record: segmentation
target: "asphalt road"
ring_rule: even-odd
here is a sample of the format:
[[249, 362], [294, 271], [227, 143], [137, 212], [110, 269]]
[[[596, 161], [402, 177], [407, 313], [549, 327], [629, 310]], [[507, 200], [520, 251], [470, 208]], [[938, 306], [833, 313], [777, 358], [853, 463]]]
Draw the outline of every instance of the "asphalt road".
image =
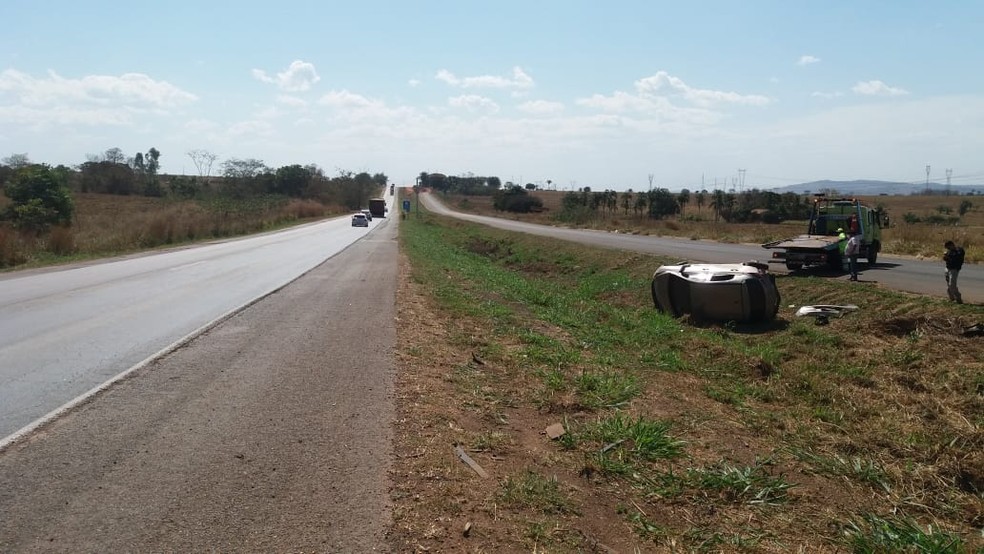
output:
[[[107, 388], [0, 450], [0, 552], [357, 552], [394, 551], [386, 534], [391, 521], [388, 498], [394, 402], [395, 295], [398, 265], [395, 218], [376, 223], [373, 231], [286, 286], [239, 311], [168, 354], [144, 364]], [[298, 244], [311, 246], [304, 237], [294, 237]], [[275, 248], [294, 248], [281, 241]]]
[[382, 220], [373, 221], [369, 229], [352, 227], [348, 216], [281, 231], [205, 245], [66, 268], [16, 272], [0, 275], [0, 446], [10, 436], [69, 403], [92, 392], [129, 369], [169, 349], [206, 326], [262, 296], [278, 289], [374, 230]]
[[[711, 241], [697, 241], [679, 238], [630, 235], [604, 231], [564, 228], [463, 213], [450, 210], [433, 193], [423, 193], [420, 197], [422, 204], [433, 212], [508, 230], [544, 236], [601, 247], [660, 255], [683, 261], [715, 263], [733, 263], [752, 260], [768, 261], [772, 252], [757, 245], [718, 243]], [[928, 261], [898, 256], [880, 255], [876, 268], [868, 268], [862, 263], [861, 280], [891, 289], [946, 298], [946, 286], [942, 261]], [[965, 264], [959, 275], [959, 286], [965, 303], [984, 305], [984, 265]], [[771, 271], [785, 274], [785, 266], [781, 264], [770, 264]], [[847, 279], [847, 274], [833, 275], [826, 273], [826, 277]], [[941, 244], [940, 251], [941, 258], [943, 249]]]

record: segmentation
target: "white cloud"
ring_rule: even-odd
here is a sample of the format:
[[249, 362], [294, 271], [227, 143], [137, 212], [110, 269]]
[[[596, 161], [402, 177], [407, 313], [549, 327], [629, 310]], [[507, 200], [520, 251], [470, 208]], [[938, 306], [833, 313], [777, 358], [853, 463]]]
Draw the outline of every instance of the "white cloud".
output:
[[455, 97], [449, 98], [447, 103], [452, 107], [465, 109], [471, 112], [475, 112], [479, 111], [487, 113], [495, 113], [499, 111], [499, 106], [491, 99], [476, 95], [463, 95]]
[[829, 92], [816, 91], [810, 94], [813, 97], [828, 99], [839, 98], [844, 96], [844, 93], [839, 91]]
[[513, 67], [513, 72], [511, 77], [507, 77], [488, 75], [459, 78], [449, 71], [444, 69], [438, 71], [435, 78], [452, 86], [460, 88], [488, 88], [522, 90], [528, 90], [534, 86], [534, 82], [532, 78], [523, 71], [519, 66]]
[[141, 109], [158, 109], [174, 107], [196, 101], [198, 97], [164, 81], [155, 81], [145, 74], [129, 73], [120, 76], [92, 75], [76, 79], [63, 78], [51, 70], [46, 78], [37, 78], [17, 70], [7, 69], [0, 73], [0, 93], [9, 94], [26, 106], [39, 106], [94, 105], [116, 107], [127, 106]]
[[535, 115], [554, 115], [562, 113], [564, 110], [564, 104], [557, 102], [553, 102], [542, 100], [535, 100], [520, 104], [517, 108], [519, 111]]
[[288, 95], [278, 95], [277, 102], [282, 105], [293, 108], [304, 108], [308, 106], [308, 102], [305, 100], [294, 96]]
[[621, 91], [617, 91], [610, 96], [595, 94], [590, 97], [576, 100], [578, 105], [613, 113], [636, 112], [647, 112], [658, 111], [662, 108], [668, 107], [668, 102], [664, 99], [647, 98], [630, 94]]
[[131, 124], [135, 123], [134, 114], [131, 110], [105, 107], [91, 108], [78, 108], [66, 106], [51, 106], [43, 108], [19, 105], [0, 106], [0, 122], [35, 127], [51, 124], [64, 125], [85, 125], [89, 126], [104, 125], [118, 126]]
[[197, 101], [196, 96], [164, 81], [157, 81], [144, 74], [130, 73], [118, 76], [90, 75], [77, 79], [65, 78], [52, 71], [40, 79], [11, 68], [0, 72], [0, 121], [36, 127], [47, 125], [129, 125], [137, 121], [136, 114], [166, 113], [170, 110]]
[[813, 64], [818, 63], [822, 60], [820, 58], [810, 55], [802, 55], [798, 60], [795, 65], [802, 66], [810, 65]]
[[309, 90], [313, 84], [317, 83], [320, 79], [313, 64], [299, 60], [294, 60], [284, 72], [277, 73], [274, 77], [268, 76], [265, 71], [258, 69], [253, 69], [252, 72], [253, 77], [263, 82], [276, 85], [280, 89], [287, 92], [300, 92]]
[[255, 113], [255, 117], [259, 119], [267, 120], [271, 120], [279, 118], [284, 112], [279, 107], [275, 106], [268, 106]]
[[231, 137], [251, 138], [262, 137], [269, 137], [275, 134], [274, 127], [267, 121], [249, 120], [234, 124], [227, 129], [227, 134]]
[[910, 94], [906, 90], [899, 88], [887, 86], [884, 82], [877, 80], [862, 82], [858, 82], [851, 90], [856, 93], [861, 95], [876, 96], [900, 96]]
[[405, 125], [409, 121], [414, 121], [418, 118], [417, 110], [407, 106], [389, 107], [383, 101], [371, 98], [345, 90], [327, 92], [318, 101], [318, 105], [328, 108], [331, 112], [328, 116], [334, 121], [344, 123], [360, 125], [375, 123], [385, 126]]
[[322, 105], [337, 109], [369, 109], [383, 106], [382, 102], [376, 100], [372, 100], [359, 94], [352, 93], [346, 90], [332, 91], [326, 94], [319, 99], [318, 103]]
[[720, 108], [730, 105], [763, 105], [772, 101], [767, 97], [755, 95], [743, 95], [736, 93], [692, 88], [678, 78], [661, 71], [654, 75], [635, 82], [635, 93], [616, 91], [610, 95], [597, 94], [576, 100], [577, 105], [623, 116], [619, 121], [621, 125], [645, 132], [652, 132], [662, 136], [668, 133], [679, 133], [686, 135], [705, 132], [720, 123], [726, 115]]
[[421, 81], [418, 79], [411, 79], [408, 81], [408, 85], [413, 88], [414, 88], [420, 85]]
[[641, 79], [634, 84], [640, 96], [661, 96], [668, 97], [677, 96], [699, 107], [709, 107], [715, 104], [735, 104], [760, 106], [768, 104], [772, 101], [767, 97], [759, 95], [743, 95], [738, 93], [694, 88], [689, 86], [679, 78], [670, 75], [664, 71], [659, 71], [655, 75]]

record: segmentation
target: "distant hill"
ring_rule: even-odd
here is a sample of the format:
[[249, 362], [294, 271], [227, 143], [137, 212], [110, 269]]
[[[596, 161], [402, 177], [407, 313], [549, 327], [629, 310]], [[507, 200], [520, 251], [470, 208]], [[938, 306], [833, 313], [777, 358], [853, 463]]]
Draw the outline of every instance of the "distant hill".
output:
[[[785, 186], [770, 189], [779, 194], [791, 192], [802, 194], [812, 194], [825, 191], [834, 191], [843, 195], [869, 196], [884, 195], [906, 195], [923, 193], [927, 188], [925, 183], [917, 184], [910, 182], [900, 182], [868, 180], [842, 181], [823, 180]], [[984, 194], [984, 185], [952, 185], [948, 188], [945, 184], [929, 182], [929, 190], [934, 194], [945, 194], [948, 189], [954, 195]]]

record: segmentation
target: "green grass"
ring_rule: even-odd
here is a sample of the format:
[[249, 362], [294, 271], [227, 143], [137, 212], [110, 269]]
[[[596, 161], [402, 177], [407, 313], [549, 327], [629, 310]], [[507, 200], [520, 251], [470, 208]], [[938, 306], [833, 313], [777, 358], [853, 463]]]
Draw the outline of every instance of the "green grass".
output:
[[684, 442], [670, 435], [670, 423], [639, 416], [632, 418], [621, 412], [617, 412], [571, 431], [569, 440], [577, 442], [590, 441], [594, 447], [607, 453], [622, 453], [623, 457], [632, 460], [651, 461], [676, 458], [683, 452]]
[[585, 371], [574, 378], [575, 387], [583, 406], [594, 409], [601, 408], [613, 408], [627, 405], [631, 399], [637, 395], [640, 389], [639, 381], [631, 373], [609, 370]]
[[798, 459], [807, 463], [818, 473], [834, 476], [843, 476], [881, 489], [887, 492], [891, 492], [891, 484], [889, 478], [881, 465], [872, 460], [857, 456], [851, 457], [845, 457], [837, 455], [824, 456], [811, 451], [798, 448], [791, 448], [792, 454]]
[[[563, 420], [568, 433], [560, 438], [558, 450], [618, 494], [619, 500], [713, 504], [722, 509], [755, 509], [761, 518], [795, 508], [788, 492], [798, 485], [790, 476], [806, 473], [828, 479], [837, 486], [846, 481], [866, 485], [874, 505], [901, 503], [898, 490], [924, 504], [925, 513], [968, 522], [973, 513], [974, 495], [947, 484], [979, 445], [979, 436], [966, 425], [980, 425], [984, 405], [979, 367], [966, 360], [980, 359], [980, 347], [967, 342], [963, 365], [947, 363], [946, 339], [922, 322], [951, 320], [953, 307], [933, 300], [816, 278], [778, 277], [784, 303], [777, 326], [753, 328], [734, 324], [693, 324], [655, 312], [649, 296], [649, 279], [660, 258], [604, 251], [497, 231], [425, 215], [401, 227], [405, 247], [413, 262], [413, 278], [427, 286], [452, 320], [463, 317], [487, 333], [471, 351], [496, 344], [495, 357], [515, 391], [512, 396], [490, 390], [488, 383], [462, 381], [462, 391], [478, 406], [528, 405]], [[701, 441], [699, 424], [688, 430], [676, 419], [660, 420], [646, 409], [665, 395], [663, 382], [689, 382], [689, 393], [709, 397], [738, 432], [770, 445], [752, 465], [725, 461], [726, 454], [694, 460], [689, 444]], [[760, 529], [690, 527], [696, 536], [682, 539], [693, 548], [739, 548], [774, 539]], [[823, 327], [793, 316], [789, 307], [815, 303], [856, 303], [863, 308]], [[510, 480], [506, 495], [515, 505], [541, 513], [550, 501], [522, 501], [526, 488], [533, 497], [548, 498], [553, 494], [529, 477]], [[630, 510], [621, 516], [641, 536], [653, 539], [684, 532]], [[854, 516], [846, 509], [839, 520], [824, 525], [843, 525]]]
[[631, 523], [633, 529], [638, 536], [650, 542], [658, 543], [668, 538], [671, 534], [666, 529], [650, 519], [642, 513], [636, 510], [631, 510], [623, 508], [625, 515], [625, 519]]
[[788, 498], [787, 492], [794, 486], [785, 480], [783, 476], [775, 476], [766, 470], [766, 463], [758, 460], [753, 466], [738, 466], [723, 462], [711, 467], [691, 469], [688, 473], [688, 480], [692, 485], [706, 492], [717, 494], [727, 502], [740, 502], [752, 504], [775, 504], [785, 502]]
[[911, 519], [897, 516], [883, 517], [872, 514], [868, 514], [853, 520], [846, 526], [845, 533], [848, 545], [855, 554], [877, 554], [889, 552], [928, 554], [969, 553], [960, 537], [931, 526], [923, 527]]
[[498, 501], [506, 505], [530, 510], [537, 513], [546, 514], [577, 514], [578, 510], [568, 495], [562, 490], [556, 477], [548, 477], [531, 470], [526, 470], [519, 475], [508, 477], [502, 485], [497, 497]]
[[742, 551], [755, 551], [756, 548], [768, 534], [758, 530], [742, 530], [738, 532], [727, 533], [708, 527], [696, 527], [687, 531], [684, 536], [692, 546], [692, 551], [701, 553], [706, 552], [718, 552], [735, 550]]

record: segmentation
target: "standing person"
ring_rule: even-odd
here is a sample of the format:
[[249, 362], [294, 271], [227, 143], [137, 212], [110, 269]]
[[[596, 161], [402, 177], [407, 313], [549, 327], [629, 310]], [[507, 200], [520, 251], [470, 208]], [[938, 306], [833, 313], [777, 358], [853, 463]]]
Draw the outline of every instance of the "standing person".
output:
[[861, 234], [856, 232], [851, 234], [845, 248], [845, 252], [849, 259], [850, 281], [858, 281], [858, 258], [861, 247]]
[[945, 275], [947, 284], [947, 292], [950, 300], [962, 305], [962, 298], [957, 286], [957, 281], [959, 272], [964, 262], [965, 252], [963, 248], [956, 246], [952, 240], [947, 240], [944, 245], [946, 249], [943, 259], [945, 263], [946, 271]]
[[838, 227], [836, 231], [838, 239], [837, 247], [838, 246], [839, 263], [843, 269], [848, 269], [848, 261], [845, 254], [847, 237], [842, 227]]

